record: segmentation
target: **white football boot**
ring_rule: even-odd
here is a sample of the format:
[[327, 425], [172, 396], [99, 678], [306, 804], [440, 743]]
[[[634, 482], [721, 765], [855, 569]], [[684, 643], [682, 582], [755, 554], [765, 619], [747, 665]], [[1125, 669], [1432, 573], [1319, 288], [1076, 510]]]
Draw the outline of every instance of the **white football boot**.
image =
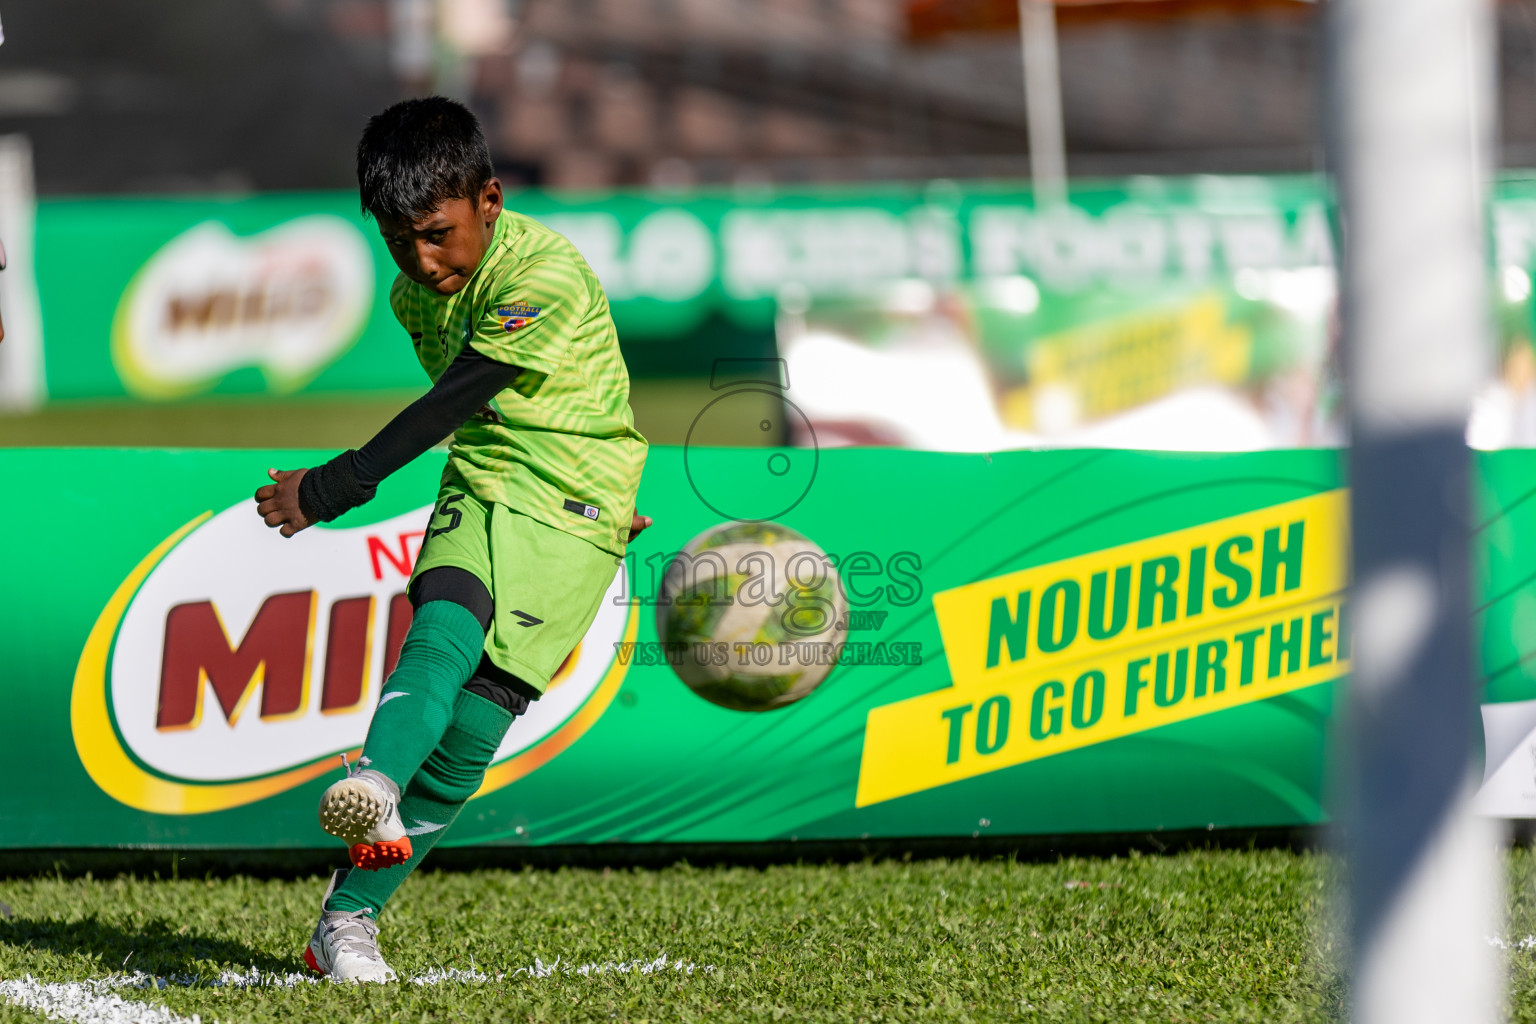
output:
[[412, 853], [412, 845], [398, 811], [399, 791], [395, 784], [380, 772], [364, 768], [359, 768], [328, 788], [322, 796], [319, 807], [319, 820], [324, 830], [346, 842], [352, 864], [363, 870], [381, 870], [407, 861]]
[[366, 910], [350, 911], [327, 911], [326, 902], [350, 869], [339, 869], [334, 873], [322, 899], [321, 916], [303, 957], [308, 968], [339, 981], [385, 983], [396, 980], [397, 974], [383, 959], [377, 944], [378, 926]]

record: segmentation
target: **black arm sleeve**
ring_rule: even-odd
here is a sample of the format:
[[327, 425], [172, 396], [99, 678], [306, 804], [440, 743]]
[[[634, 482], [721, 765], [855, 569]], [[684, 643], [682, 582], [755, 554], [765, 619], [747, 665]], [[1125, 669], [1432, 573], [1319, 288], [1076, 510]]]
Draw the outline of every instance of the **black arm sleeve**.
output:
[[493, 360], [467, 346], [425, 395], [397, 415], [362, 448], [348, 451], [325, 464], [309, 470], [300, 482], [299, 501], [305, 516], [312, 521], [329, 521], [372, 498], [380, 482], [453, 432], [515, 380], [521, 368]]

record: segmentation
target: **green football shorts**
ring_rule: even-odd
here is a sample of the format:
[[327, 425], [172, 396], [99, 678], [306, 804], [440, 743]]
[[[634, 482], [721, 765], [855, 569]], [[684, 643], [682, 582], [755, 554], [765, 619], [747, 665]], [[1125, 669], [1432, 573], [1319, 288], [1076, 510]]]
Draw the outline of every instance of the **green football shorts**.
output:
[[491, 662], [544, 693], [556, 671], [584, 636], [618, 570], [619, 559], [588, 542], [541, 523], [506, 506], [480, 500], [457, 483], [443, 483], [412, 576], [412, 584], [420, 574], [437, 567], [454, 566], [474, 574], [490, 590], [494, 610], [484, 649]]

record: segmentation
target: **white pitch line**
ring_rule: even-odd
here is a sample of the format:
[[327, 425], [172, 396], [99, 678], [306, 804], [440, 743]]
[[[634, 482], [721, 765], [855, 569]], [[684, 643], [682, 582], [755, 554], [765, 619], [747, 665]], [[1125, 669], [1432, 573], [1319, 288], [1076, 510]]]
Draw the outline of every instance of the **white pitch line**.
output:
[[[77, 1021], [87, 1024], [201, 1024], [200, 1016], [183, 1017], [156, 1003], [128, 1001], [115, 994], [116, 990], [159, 990], [174, 987], [289, 988], [301, 985], [333, 983], [332, 979], [308, 973], [264, 972], [253, 966], [244, 972], [226, 971], [213, 980], [186, 973], [158, 976], [141, 971], [111, 974], [104, 978], [75, 982], [42, 983], [29, 975], [20, 980], [0, 981], [0, 998], [55, 1019]], [[610, 961], [563, 965], [559, 957], [549, 965], [536, 958], [533, 965], [504, 972], [489, 972], [478, 969], [436, 968], [402, 980], [417, 987], [449, 983], [482, 984], [520, 977], [545, 978], [556, 976], [598, 976], [609, 973], [674, 974], [714, 973], [715, 965], [698, 966], [690, 961], [670, 960], [665, 953], [652, 960]]]
[[183, 1017], [158, 1004], [125, 1000], [88, 982], [43, 983], [28, 976], [20, 980], [0, 981], [0, 995], [10, 1002], [43, 1014], [51, 1019], [77, 1021], [87, 1024], [201, 1024], [199, 1015]]
[[[560, 957], [548, 964], [536, 957], [532, 965], [507, 971], [489, 971], [478, 968], [431, 968], [419, 975], [404, 977], [404, 983], [426, 986], [448, 983], [482, 984], [525, 976], [532, 978], [548, 978], [556, 975], [595, 976], [611, 973], [635, 973], [643, 975], [673, 973], [690, 976], [696, 973], [714, 973], [715, 965], [699, 966], [690, 961], [672, 960], [664, 953], [652, 960], [605, 961], [580, 964], [563, 964]], [[161, 989], [172, 987], [248, 988], [253, 987], [291, 988], [300, 985], [330, 983], [332, 979], [309, 972], [265, 972], [253, 966], [245, 971], [225, 971], [213, 980], [186, 973], [159, 976], [140, 971], [113, 974], [89, 983], [107, 989]]]

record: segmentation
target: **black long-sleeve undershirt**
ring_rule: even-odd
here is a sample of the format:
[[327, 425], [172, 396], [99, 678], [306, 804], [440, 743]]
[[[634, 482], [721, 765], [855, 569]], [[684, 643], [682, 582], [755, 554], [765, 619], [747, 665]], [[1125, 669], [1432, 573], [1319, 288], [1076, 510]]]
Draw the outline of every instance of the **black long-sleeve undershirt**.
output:
[[490, 359], [467, 345], [427, 393], [403, 410], [360, 449], [348, 450], [325, 464], [308, 470], [300, 482], [299, 503], [306, 518], [313, 522], [327, 522], [372, 498], [379, 483], [446, 437], [514, 382], [521, 368]]

